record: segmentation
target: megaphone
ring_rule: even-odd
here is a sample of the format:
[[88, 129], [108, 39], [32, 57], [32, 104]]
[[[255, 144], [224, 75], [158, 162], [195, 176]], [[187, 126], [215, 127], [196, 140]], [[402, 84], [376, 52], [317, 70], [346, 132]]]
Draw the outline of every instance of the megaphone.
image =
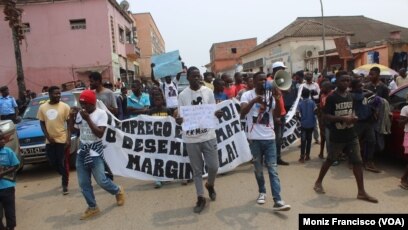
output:
[[292, 80], [290, 75], [287, 71], [281, 70], [280, 70], [275, 73], [273, 83], [272, 81], [272, 86], [284, 91], [289, 89], [290, 88], [292, 84]]

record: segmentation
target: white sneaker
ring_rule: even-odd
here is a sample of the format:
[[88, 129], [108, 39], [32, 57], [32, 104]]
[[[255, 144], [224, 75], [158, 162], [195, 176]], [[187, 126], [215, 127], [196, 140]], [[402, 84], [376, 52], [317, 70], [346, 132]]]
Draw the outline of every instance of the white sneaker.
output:
[[257, 199], [257, 203], [260, 204], [264, 204], [265, 203], [266, 195], [265, 193], [259, 193], [259, 195]]
[[273, 207], [274, 212], [275, 211], [287, 211], [291, 209], [291, 206], [284, 203], [286, 202], [282, 201], [276, 201]]

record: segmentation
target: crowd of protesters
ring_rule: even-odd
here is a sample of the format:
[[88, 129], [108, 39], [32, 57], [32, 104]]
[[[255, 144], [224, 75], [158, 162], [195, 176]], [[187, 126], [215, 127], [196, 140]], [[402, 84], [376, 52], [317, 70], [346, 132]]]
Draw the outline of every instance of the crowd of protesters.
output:
[[[283, 62], [275, 62], [271, 67], [271, 74], [238, 72], [232, 76], [227, 73], [217, 76], [211, 72], [205, 72], [203, 77], [196, 67], [184, 68], [190, 86], [179, 92], [178, 85], [181, 73], [175, 77], [167, 76], [162, 79], [156, 79], [152, 68], [151, 84], [146, 78], [134, 81], [129, 87], [119, 79], [115, 84], [103, 81], [100, 73], [94, 72], [89, 75], [90, 89], [82, 92], [79, 98], [82, 109], [74, 108], [67, 112], [67, 105], [59, 100], [62, 89], [56, 86], [44, 87], [43, 93], [48, 92], [51, 100], [41, 107], [38, 116], [47, 139], [47, 157], [54, 161], [58, 172], [62, 175], [63, 195], [68, 194], [68, 176], [62, 162], [64, 149], [69, 143], [70, 132], [79, 129], [80, 137], [80, 146], [77, 163], [78, 178], [82, 193], [89, 206], [80, 219], [87, 219], [99, 213], [90, 180], [92, 174], [100, 186], [116, 197], [119, 206], [124, 204], [125, 199], [124, 188], [113, 183], [113, 175], [104, 159], [101, 138], [107, 124], [106, 113], [96, 107], [96, 99], [100, 100], [113, 115], [122, 120], [138, 116], [142, 114], [154, 116], [173, 116], [180, 125], [184, 119], [179, 116], [178, 108], [185, 105], [216, 104], [222, 101], [235, 98], [241, 105], [241, 118], [247, 137], [253, 159], [255, 177], [259, 192], [256, 202], [263, 205], [266, 201], [266, 190], [262, 167], [267, 167], [275, 211], [286, 211], [292, 208], [281, 199], [281, 187], [276, 165], [290, 165], [280, 157], [286, 114], [291, 110], [295, 110], [300, 123], [301, 136], [299, 162], [303, 164], [314, 157], [311, 149], [313, 136], [316, 144], [320, 144], [320, 151], [316, 156], [324, 161], [313, 189], [318, 193], [326, 193], [322, 185], [323, 179], [329, 168], [337, 165], [343, 160], [348, 159], [356, 179], [358, 191], [356, 198], [377, 204], [377, 199], [369, 195], [364, 188], [363, 169], [377, 173], [381, 172], [374, 163], [375, 153], [384, 150], [384, 135], [389, 134], [391, 125], [389, 106], [389, 91], [408, 83], [406, 70], [402, 68], [389, 85], [381, 81], [379, 68], [373, 67], [367, 76], [356, 75], [340, 70], [324, 77], [317, 68], [312, 72], [300, 70], [293, 74], [289, 88], [284, 90], [274, 87], [270, 91], [265, 87], [267, 80], [272, 80], [277, 71], [287, 69]], [[216, 201], [215, 180], [219, 166], [217, 158], [215, 132], [209, 129], [195, 134], [187, 132], [183, 133], [185, 148], [190, 159], [197, 196], [197, 202], [193, 212], [200, 213], [205, 207], [206, 202], [202, 180], [202, 165], [204, 160], [208, 168], [208, 178], [205, 186], [212, 201]], [[1, 87], [0, 110], [1, 120], [10, 119], [17, 123], [19, 114], [23, 113], [30, 100], [36, 97], [35, 93], [26, 91], [26, 101], [22, 103], [10, 96], [7, 86]], [[408, 105], [401, 110], [400, 124], [405, 126], [405, 136], [403, 146], [408, 154]], [[6, 211], [7, 223], [15, 226], [15, 208], [3, 204]], [[10, 150], [2, 144], [4, 137], [0, 132], [0, 155], [6, 154], [10, 158]], [[401, 178], [401, 187], [408, 190], [408, 169]], [[15, 185], [5, 183], [0, 178], [0, 192]], [[0, 197], [0, 202], [10, 202], [9, 197]], [[10, 166], [12, 171], [19, 162], [14, 160]], [[155, 188], [161, 188], [162, 182], [156, 181]], [[82, 81], [75, 86], [86, 88]], [[214, 116], [219, 117], [223, 114], [217, 110]], [[51, 117], [49, 110], [57, 111]], [[114, 90], [121, 91], [116, 96]]]

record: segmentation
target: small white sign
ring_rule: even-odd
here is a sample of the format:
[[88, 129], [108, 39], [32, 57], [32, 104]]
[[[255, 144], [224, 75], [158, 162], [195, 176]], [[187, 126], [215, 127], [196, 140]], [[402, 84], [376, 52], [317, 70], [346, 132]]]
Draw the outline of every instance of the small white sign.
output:
[[200, 104], [202, 105], [182, 106], [180, 108], [180, 115], [183, 119], [182, 127], [183, 131], [192, 130], [200, 128], [216, 128], [219, 122], [215, 116], [216, 104]]

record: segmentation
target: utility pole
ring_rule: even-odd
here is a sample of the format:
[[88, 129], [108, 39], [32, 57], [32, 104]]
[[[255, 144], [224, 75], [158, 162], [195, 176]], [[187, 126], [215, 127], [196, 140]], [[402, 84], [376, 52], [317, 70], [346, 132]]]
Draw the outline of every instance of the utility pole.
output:
[[21, 20], [23, 10], [16, 7], [16, 0], [6, 0], [5, 3], [4, 13], [6, 17], [5, 16], [5, 21], [9, 21], [9, 27], [11, 28], [15, 54], [17, 73], [18, 97], [24, 104], [26, 99], [24, 94], [26, 90], [26, 86], [25, 85], [23, 68], [21, 54], [20, 46], [21, 42], [24, 38], [24, 33], [22, 29], [22, 25]]
[[323, 8], [323, 4], [322, 0], [320, 0], [321, 9], [322, 21], [322, 28], [323, 34], [322, 32], [323, 48], [323, 68], [322, 73], [324, 73], [323, 76], [325, 76], [326, 75], [328, 70], [327, 69], [326, 53], [325, 36], [325, 30], [324, 17]]

